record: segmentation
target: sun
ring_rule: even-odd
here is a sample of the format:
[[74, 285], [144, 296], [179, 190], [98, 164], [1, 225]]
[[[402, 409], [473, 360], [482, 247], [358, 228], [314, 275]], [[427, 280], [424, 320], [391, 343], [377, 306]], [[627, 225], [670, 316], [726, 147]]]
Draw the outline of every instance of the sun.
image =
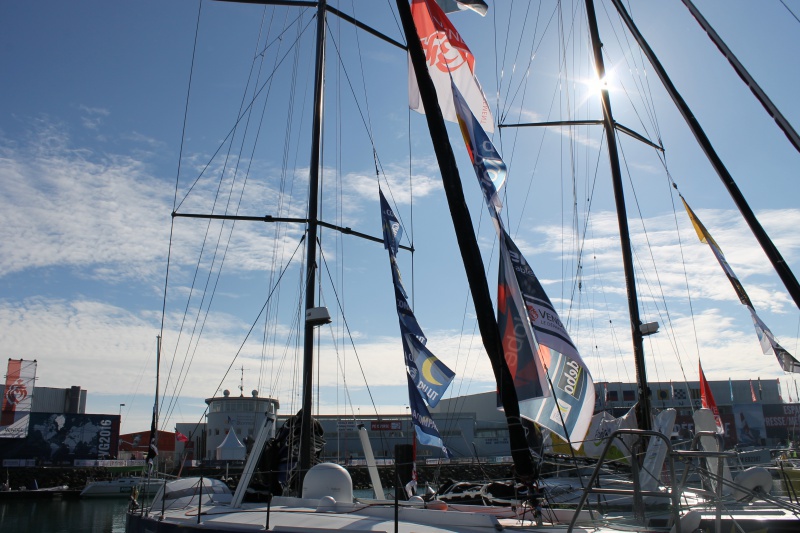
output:
[[608, 71], [603, 78], [593, 77], [582, 80], [582, 82], [587, 88], [590, 95], [600, 95], [603, 90], [609, 90], [613, 83], [613, 77]]

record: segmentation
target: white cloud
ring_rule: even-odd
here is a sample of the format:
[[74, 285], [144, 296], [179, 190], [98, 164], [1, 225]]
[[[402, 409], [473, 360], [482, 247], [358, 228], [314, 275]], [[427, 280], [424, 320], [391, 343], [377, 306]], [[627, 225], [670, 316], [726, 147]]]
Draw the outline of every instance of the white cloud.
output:
[[[32, 269], [63, 266], [87, 269], [84, 275], [113, 281], [125, 278], [147, 279], [159, 268], [158, 263], [164, 256], [167, 228], [163, 215], [167, 210], [161, 184], [149, 176], [143, 163], [123, 156], [105, 156], [94, 162], [85, 151], [69, 149], [69, 138], [54, 127], [39, 129], [35, 142], [23, 148], [5, 145], [0, 148], [0, 223], [4, 229], [4, 237], [0, 242], [0, 276]], [[114, 264], [113, 272], [107, 268]]]

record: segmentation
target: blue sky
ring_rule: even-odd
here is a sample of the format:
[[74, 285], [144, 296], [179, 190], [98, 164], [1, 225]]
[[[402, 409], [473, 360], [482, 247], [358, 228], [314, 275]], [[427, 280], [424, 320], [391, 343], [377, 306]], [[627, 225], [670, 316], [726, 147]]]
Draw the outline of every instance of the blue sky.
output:
[[[0, 346], [7, 357], [39, 360], [39, 386], [81, 386], [89, 391], [89, 412], [117, 413], [122, 402], [123, 432], [146, 429], [152, 404], [156, 336], [159, 330], [170, 229], [198, 2], [41, 2], [0, 3], [0, 228]], [[341, 176], [338, 203], [327, 200], [323, 211], [332, 221], [372, 235], [380, 234], [374, 161], [363, 122], [370, 124], [380, 162], [403, 222], [410, 225], [408, 161], [413, 165], [415, 259], [401, 255], [401, 267], [431, 349], [460, 375], [450, 393], [482, 392], [494, 387], [474, 329], [474, 317], [423, 118], [406, 112], [406, 61], [403, 53], [329, 21], [337, 36], [328, 49], [330, 105], [326, 120], [325, 176]], [[505, 209], [519, 245], [551, 296], [597, 380], [633, 380], [614, 218], [606, 158], [596, 156], [601, 132], [587, 128], [571, 132], [505, 131], [494, 139], [510, 168]], [[688, 379], [695, 379], [698, 349], [709, 379], [782, 378], [775, 359], [761, 354], [750, 320], [708, 250], [691, 233], [684, 213], [673, 209], [661, 164], [650, 151], [623, 139], [630, 222], [634, 235], [645, 319], [667, 322], [655, 305], [665, 293], [674, 332], [651, 337], [645, 347], [653, 379], [682, 379], [679, 360]], [[680, 3], [638, 3], [630, 10], [790, 266], [800, 267], [799, 157]], [[252, 336], [231, 364], [268, 291], [273, 250], [287, 260], [302, 232], [292, 226], [276, 245], [271, 227], [237, 224], [200, 348], [175, 347], [205, 222], [181, 220], [175, 223], [165, 339], [165, 366], [175, 360], [169, 386], [172, 395], [179, 368], [195, 354], [170, 422], [198, 420], [204, 406], [202, 399], [239, 386], [239, 370], [221, 378], [230, 367], [245, 367], [244, 389], [276, 396], [289, 413], [297, 408], [295, 348], [274, 340], [266, 358]], [[365, 374], [381, 412], [403, 412], [405, 384], [387, 258], [380, 245], [327, 235], [326, 261], [345, 290], [322, 289], [335, 321], [324, 335], [319, 404], [327, 412], [373, 411], [360, 374]], [[619, 83], [610, 82], [617, 121], [653, 138], [639, 95], [653, 99], [670, 174], [726, 254], [764, 320], [786, 348], [797, 356], [799, 314], [648, 66], [649, 91], [631, 84], [627, 59], [643, 64], [637, 54], [618, 48], [619, 23], [609, 28], [611, 4], [597, 3], [608, 67], [618, 73]], [[223, 160], [218, 155], [190, 195], [185, 193], [230, 130], [241, 103], [263, 12], [259, 7], [204, 2], [188, 111], [179, 186], [183, 212], [207, 211]], [[477, 72], [493, 109], [504, 110], [508, 120], [555, 120], [573, 95], [555, 87], [582, 84], [580, 77], [558, 78], [553, 44], [558, 17], [555, 2], [542, 2], [535, 37], [542, 36], [525, 86], [520, 59], [512, 76], [513, 43], [524, 17], [515, 15], [510, 26], [504, 1], [485, 18], [463, 12], [452, 17], [477, 59]], [[768, 2], [697, 2], [700, 9], [796, 128], [800, 122], [797, 59], [800, 25], [777, 0]], [[299, 60], [294, 117], [286, 116], [287, 104], [268, 109], [256, 155], [246, 150], [235, 161], [251, 169], [242, 214], [276, 214], [282, 195], [275, 186], [282, 174], [304, 188], [307, 148], [310, 54]], [[492, 234], [456, 127], [450, 127], [454, 147], [492, 285], [496, 267]], [[403, 40], [385, 3], [342, 2], [341, 10], [366, 17], [395, 39]], [[589, 210], [580, 299], [569, 297], [574, 278], [575, 227], [583, 228]], [[600, 118], [597, 98], [576, 98], [569, 103], [576, 116]], [[339, 295], [359, 358], [353, 351], [336, 303]], [[284, 102], [290, 91], [276, 79], [270, 98]], [[304, 202], [295, 198], [284, 213], [302, 217]], [[506, 90], [518, 84], [531, 92], [523, 101]], [[574, 6], [564, 3], [562, 17], [569, 32]], [[281, 295], [281, 307], [296, 299], [294, 286]], [[286, 69], [295, 59], [284, 50], [277, 57]], [[282, 316], [277, 330], [290, 332], [292, 319]], [[340, 50], [348, 77], [335, 74]], [[572, 189], [579, 223], [572, 226]], [[649, 264], [651, 256], [658, 266], [658, 279]], [[693, 307], [686, 299], [687, 277]], [[350, 400], [341, 390], [346, 379]]]

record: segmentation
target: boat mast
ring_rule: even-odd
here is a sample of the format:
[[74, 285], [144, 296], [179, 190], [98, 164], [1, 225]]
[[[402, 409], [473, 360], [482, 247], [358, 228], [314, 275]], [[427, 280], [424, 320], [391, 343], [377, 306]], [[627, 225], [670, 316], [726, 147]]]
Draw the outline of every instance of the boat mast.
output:
[[[610, 162], [619, 229], [624, 272], [628, 297], [628, 303], [638, 391], [637, 415], [639, 427], [645, 430], [651, 430], [650, 410], [643, 345], [643, 335], [640, 327], [641, 323], [639, 312], [631, 247], [620, 167], [616, 135], [607, 86], [602, 85], [601, 96], [605, 129]], [[587, 15], [598, 78], [603, 81], [605, 74], [604, 63], [602, 55], [602, 44], [600, 40], [593, 0], [586, 0]]]
[[326, 0], [320, 0], [317, 5], [317, 19], [315, 73], [312, 137], [309, 177], [309, 197], [308, 204], [306, 274], [305, 284], [306, 290], [305, 306], [306, 314], [304, 330], [303, 392], [299, 460], [299, 470], [297, 492], [301, 492], [303, 478], [311, 466], [312, 426], [312, 402], [314, 354], [313, 349], [315, 327], [313, 322], [309, 321], [308, 311], [315, 307], [315, 294], [314, 294], [317, 252], [319, 175], [322, 146], [321, 144], [324, 89]]
[[724, 55], [736, 72], [780, 128], [797, 151], [800, 152], [800, 136], [785, 117], [767, 95], [761, 87], [745, 68], [738, 59], [697, 8], [690, 0], [683, 0], [684, 5], [688, 8], [691, 13], [720, 51]]
[[492, 366], [508, 425], [510, 446], [517, 476], [524, 481], [533, 481], [536, 473], [521, 420], [518, 401], [512, 377], [505, 361], [503, 348], [479, 247], [473, 231], [473, 226], [463, 193], [460, 176], [439, 105], [435, 88], [428, 72], [425, 56], [413, 20], [408, 0], [396, 0], [406, 39], [411, 62], [415, 72], [429, 130], [436, 155], [447, 199], [476, 312], [481, 337]]
[[686, 102], [678, 92], [658, 59], [638, 29], [620, 0], [612, 0], [616, 9], [653, 67], [662, 83], [692, 131], [697, 141], [728, 191], [731, 197], [781, 279], [798, 308], [800, 308], [800, 284], [776, 247], [757, 219], [741, 192]]

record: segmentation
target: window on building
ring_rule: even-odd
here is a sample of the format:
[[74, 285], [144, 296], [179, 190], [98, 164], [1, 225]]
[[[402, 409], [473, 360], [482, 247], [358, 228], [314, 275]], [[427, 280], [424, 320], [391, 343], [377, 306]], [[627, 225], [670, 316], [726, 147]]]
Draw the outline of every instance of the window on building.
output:
[[618, 401], [618, 391], [608, 391], [608, 401]]
[[634, 391], [630, 390], [626, 390], [624, 391], [623, 392], [623, 401], [635, 401], [635, 395]]

